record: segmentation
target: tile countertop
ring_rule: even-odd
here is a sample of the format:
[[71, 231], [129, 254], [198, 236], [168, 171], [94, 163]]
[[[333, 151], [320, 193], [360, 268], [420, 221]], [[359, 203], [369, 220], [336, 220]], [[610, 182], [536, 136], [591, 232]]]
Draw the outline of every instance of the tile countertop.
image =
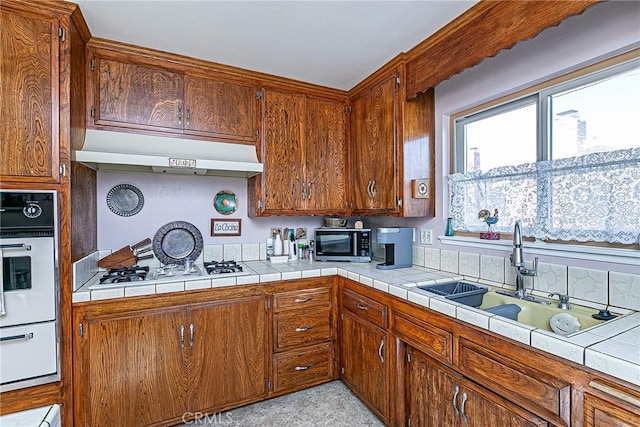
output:
[[[89, 301], [229, 286], [242, 285], [324, 276], [339, 275], [476, 326], [594, 369], [640, 386], [640, 312], [633, 312], [567, 337], [536, 328], [437, 296], [418, 290], [416, 286], [463, 279], [478, 282], [455, 274], [418, 266], [395, 270], [377, 270], [374, 263], [359, 264], [355, 263], [317, 262], [301, 260], [273, 264], [268, 261], [250, 261], [241, 263], [251, 274], [243, 276], [213, 278], [209, 276], [197, 276], [178, 281], [156, 283], [148, 281], [126, 286], [88, 290], [89, 286], [97, 282], [102, 272], [98, 273], [74, 292], [73, 303]], [[496, 288], [502, 284], [490, 283]]]

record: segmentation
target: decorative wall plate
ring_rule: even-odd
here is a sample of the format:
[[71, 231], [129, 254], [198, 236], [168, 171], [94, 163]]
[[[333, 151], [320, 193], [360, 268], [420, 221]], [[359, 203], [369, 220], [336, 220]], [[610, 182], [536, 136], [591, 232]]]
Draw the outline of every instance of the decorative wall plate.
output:
[[155, 255], [162, 264], [183, 264], [187, 259], [194, 260], [199, 256], [203, 248], [203, 239], [201, 233], [193, 224], [182, 221], [176, 221], [163, 225], [156, 233], [153, 240], [153, 251]]
[[228, 215], [234, 213], [237, 209], [238, 205], [237, 196], [233, 192], [226, 190], [218, 192], [214, 198], [214, 207], [219, 214]]
[[144, 197], [141, 191], [136, 187], [130, 184], [120, 184], [113, 187], [108, 193], [106, 199], [107, 205], [112, 212], [120, 216], [127, 217], [135, 215], [142, 210], [144, 203]]

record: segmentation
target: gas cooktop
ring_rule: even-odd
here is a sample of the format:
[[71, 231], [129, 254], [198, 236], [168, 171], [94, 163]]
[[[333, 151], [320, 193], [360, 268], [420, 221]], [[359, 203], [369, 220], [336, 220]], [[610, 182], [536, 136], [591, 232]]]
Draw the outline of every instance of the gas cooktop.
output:
[[234, 261], [211, 261], [203, 263], [205, 265], [198, 265], [191, 263], [187, 263], [180, 265], [166, 265], [156, 268], [136, 266], [129, 268], [119, 268], [106, 271], [98, 278], [98, 282], [89, 285], [87, 289], [100, 289], [140, 285], [153, 284], [165, 282], [189, 280], [194, 280], [206, 275], [212, 277], [232, 277], [248, 275], [253, 273], [242, 265]]

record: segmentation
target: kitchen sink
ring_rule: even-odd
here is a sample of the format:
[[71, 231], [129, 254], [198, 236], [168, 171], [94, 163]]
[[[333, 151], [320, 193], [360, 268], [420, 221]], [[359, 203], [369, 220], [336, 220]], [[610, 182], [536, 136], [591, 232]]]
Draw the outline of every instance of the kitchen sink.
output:
[[566, 315], [555, 317], [561, 321], [560, 327], [556, 322], [556, 331], [553, 330], [550, 323], [553, 316], [560, 314], [569, 315], [575, 317], [579, 323], [579, 331], [583, 331], [599, 324], [604, 320], [593, 319], [592, 314], [598, 313], [598, 310], [574, 305], [568, 310], [558, 308], [552, 301], [552, 305], [545, 305], [534, 302], [522, 300], [506, 295], [502, 295], [492, 291], [484, 294], [482, 303], [478, 308], [484, 310], [492, 308], [495, 313], [501, 310], [495, 308], [500, 306], [516, 304], [521, 310], [517, 314], [517, 321], [530, 326], [565, 335], [573, 333], [578, 331], [571, 330], [567, 333], [561, 329], [563, 320], [569, 319]]

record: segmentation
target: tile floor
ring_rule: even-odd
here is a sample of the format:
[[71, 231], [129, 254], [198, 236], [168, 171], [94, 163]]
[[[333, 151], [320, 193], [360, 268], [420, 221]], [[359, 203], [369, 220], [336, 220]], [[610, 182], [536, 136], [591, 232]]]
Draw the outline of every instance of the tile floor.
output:
[[215, 414], [179, 425], [188, 426], [211, 427], [219, 426], [240, 427], [313, 427], [317, 426], [338, 427], [362, 427], [369, 426], [376, 427], [385, 425], [340, 381], [334, 381], [298, 392], [221, 413]]

